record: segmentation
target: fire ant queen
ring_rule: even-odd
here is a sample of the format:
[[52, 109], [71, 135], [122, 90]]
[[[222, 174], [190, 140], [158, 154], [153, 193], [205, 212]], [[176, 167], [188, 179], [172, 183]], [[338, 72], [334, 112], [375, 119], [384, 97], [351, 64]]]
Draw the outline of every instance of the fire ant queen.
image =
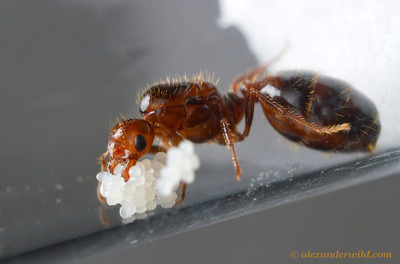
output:
[[[223, 96], [212, 83], [198, 78], [176, 82], [161, 83], [148, 88], [139, 98], [139, 110], [143, 119], [129, 119], [118, 122], [110, 133], [107, 151], [99, 157], [103, 170], [108, 169], [112, 174], [119, 163], [123, 166], [122, 175], [126, 182], [129, 178], [129, 170], [144, 154], [168, 149], [172, 146], [176, 146], [185, 139], [195, 143], [214, 142], [228, 147], [231, 152], [237, 180], [241, 179], [241, 170], [235, 150], [235, 142], [243, 141], [249, 134], [252, 123], [255, 103], [259, 103], [267, 119], [274, 128], [287, 138], [311, 148], [341, 152], [364, 151], [371, 152], [374, 148], [380, 132], [380, 122], [377, 109], [371, 100], [344, 81], [307, 71], [284, 71], [274, 75], [260, 75], [268, 68], [268, 63], [234, 80], [230, 91]], [[237, 131], [237, 125], [244, 117], [245, 127], [243, 132]], [[181, 201], [184, 199], [186, 183], [182, 182]], [[160, 138], [161, 146], [153, 146], [154, 137]], [[108, 164], [105, 157], [109, 157]], [[100, 199], [104, 201], [100, 194]]]

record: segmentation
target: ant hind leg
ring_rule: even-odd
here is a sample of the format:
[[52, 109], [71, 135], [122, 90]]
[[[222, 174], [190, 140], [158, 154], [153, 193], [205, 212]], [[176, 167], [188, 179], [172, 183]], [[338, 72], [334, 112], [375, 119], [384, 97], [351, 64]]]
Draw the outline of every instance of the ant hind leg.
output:
[[[256, 98], [265, 112], [269, 112], [274, 116], [282, 116], [286, 121], [294, 124], [298, 127], [302, 127], [307, 130], [316, 135], [330, 135], [332, 134], [350, 130], [350, 123], [345, 123], [328, 126], [322, 126], [312, 122], [310, 122], [302, 115], [298, 114], [265, 95], [258, 89], [251, 88], [249, 96], [251, 98]], [[261, 80], [260, 84], [263, 85]]]
[[233, 82], [231, 86], [231, 90], [233, 90], [236, 94], [239, 89], [240, 85], [245, 84], [249, 82], [251, 83], [255, 82], [260, 75], [265, 71], [273, 64], [277, 62], [287, 51], [288, 50], [290, 45], [286, 43], [280, 52], [266, 63], [254, 69], [250, 72], [244, 75], [237, 77]]

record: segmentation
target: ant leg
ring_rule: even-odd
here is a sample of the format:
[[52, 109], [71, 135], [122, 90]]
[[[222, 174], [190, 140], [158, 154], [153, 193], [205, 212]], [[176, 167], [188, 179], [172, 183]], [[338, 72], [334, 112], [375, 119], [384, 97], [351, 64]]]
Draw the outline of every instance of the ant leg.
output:
[[100, 187], [102, 183], [100, 182], [98, 183], [97, 192], [97, 197], [100, 203], [104, 204], [106, 200], [105, 197], [102, 196], [100, 192]]
[[255, 80], [260, 74], [266, 70], [269, 65], [270, 64], [265, 64], [267, 65], [263, 65], [256, 68], [251, 72], [235, 79], [233, 83], [231, 85], [231, 90], [233, 90], [233, 92], [237, 93], [238, 90], [240, 85], [243, 83], [244, 83], [249, 80]]
[[266, 63], [256, 68], [250, 72], [246, 74], [235, 79], [231, 86], [231, 88], [236, 94], [238, 90], [240, 85], [245, 83], [249, 81], [251, 82], [255, 82], [257, 78], [258, 78], [260, 74], [267, 70], [268, 67], [275, 63], [286, 53], [289, 48], [289, 43], [286, 43], [285, 45], [280, 52]]
[[102, 204], [100, 210], [100, 220], [103, 225], [108, 228], [110, 225], [110, 223], [107, 216], [106, 209], [104, 204]]
[[[257, 100], [257, 98], [248, 93], [246, 102], [245, 119], [245, 127], [243, 133], [241, 133], [235, 130], [236, 131], [231, 131], [235, 137], [234, 140], [237, 141], [243, 141], [249, 134], [253, 119], [254, 113], [254, 106]], [[220, 121], [222, 122], [224, 121], [229, 127], [229, 123], [225, 120], [225, 122], [224, 119]], [[224, 132], [225, 132], [225, 128], [223, 127], [222, 127]], [[251, 87], [247, 89], [250, 91]], [[223, 133], [225, 140], [225, 133]]]
[[167, 151], [167, 149], [161, 146], [154, 145], [153, 144], [148, 152], [149, 154], [153, 154], [153, 155], [159, 152], [163, 152], [166, 153]]
[[106, 151], [106, 152], [102, 154], [99, 158], [99, 162], [101, 165], [101, 171], [105, 171], [107, 167], [105, 158], [109, 155], [108, 151]]
[[249, 93], [247, 96], [246, 104], [245, 121], [245, 128], [242, 134], [241, 135], [241, 140], [242, 140], [248, 136], [249, 134], [253, 119], [254, 115], [254, 106], [256, 101], [254, 97]]
[[175, 208], [180, 205], [185, 199], [187, 184], [186, 182], [182, 181], [182, 185], [180, 193], [180, 197], [178, 201], [177, 201], [173, 207], [173, 209], [177, 209]]
[[231, 150], [232, 156], [232, 160], [235, 168], [236, 174], [236, 179], [238, 182], [241, 178], [241, 170], [236, 153], [234, 146], [234, 142], [232, 138], [232, 132], [229, 127], [230, 125], [226, 119], [222, 119], [220, 122], [222, 127], [223, 132], [223, 136], [227, 147]]
[[[99, 162], [101, 165], [101, 171], [105, 171], [107, 169], [107, 165], [106, 158], [109, 154], [108, 155], [108, 151], [104, 152], [99, 158]], [[100, 190], [101, 182], [98, 183], [97, 194], [98, 199], [103, 205], [105, 202], [105, 198], [100, 194]]]
[[[250, 90], [249, 97], [251, 98], [255, 97], [260, 103], [264, 111], [269, 112], [275, 113], [275, 115], [279, 115], [289, 120], [298, 127], [302, 127], [308, 129], [310, 133], [314, 133], [320, 135], [329, 135], [343, 131], [347, 131], [350, 130], [350, 124], [346, 123], [324, 127], [316, 124], [317, 123], [311, 123], [306, 120], [305, 117], [295, 113], [284, 106], [275, 101], [268, 96], [262, 93], [259, 89], [251, 88]], [[262, 82], [253, 84], [254, 88], [258, 86], [258, 84], [262, 84]]]
[[[281, 58], [287, 51], [290, 45], [287, 42], [280, 52], [268, 62], [258, 67], [251, 72], [235, 79], [231, 86], [233, 92], [237, 93], [240, 85], [242, 85], [246, 88], [242, 90], [243, 95], [247, 98], [246, 102], [245, 125], [245, 129], [242, 134], [236, 133], [238, 137], [238, 141], [241, 141], [248, 136], [252, 122], [254, 114], [254, 105], [257, 101], [257, 97], [252, 96], [250, 93], [253, 88], [255, 82], [259, 75], [263, 72], [270, 66]], [[265, 87], [265, 85], [271, 82], [271, 77], [267, 76], [264, 79], [257, 83], [263, 83]]]
[[[105, 160], [105, 157], [108, 156], [108, 152], [104, 152], [100, 157], [100, 162], [102, 166], [102, 171], [106, 171], [107, 167], [108, 167], [110, 174], [111, 172], [112, 174], [114, 170], [118, 163], [114, 160], [108, 163], [108, 166]], [[97, 196], [100, 203], [104, 204], [106, 200], [101, 194], [100, 191], [101, 182], [99, 182], [98, 185], [97, 192]]]

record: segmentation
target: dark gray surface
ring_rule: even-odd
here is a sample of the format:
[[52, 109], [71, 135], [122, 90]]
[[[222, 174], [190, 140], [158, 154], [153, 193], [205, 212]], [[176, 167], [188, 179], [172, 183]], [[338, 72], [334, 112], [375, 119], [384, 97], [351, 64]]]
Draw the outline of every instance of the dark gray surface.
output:
[[[387, 178], [317, 197], [286, 205], [203, 228], [151, 243], [106, 255], [101, 255], [79, 262], [84, 264], [123, 263], [276, 263], [372, 263], [376, 264], [399, 263], [400, 206], [398, 202], [400, 198], [400, 179], [399, 175]], [[314, 252], [358, 252], [359, 250], [392, 253], [392, 259], [336, 259], [292, 260], [290, 256], [291, 251], [308, 252]]]
[[[400, 154], [398, 150], [344, 165], [328, 168], [318, 173], [293, 177], [288, 180], [283, 180], [272, 182], [266, 178], [257, 180], [254, 187], [249, 187], [247, 191], [237, 193], [216, 199], [200, 203], [161, 215], [157, 214], [148, 219], [141, 221], [137, 221], [132, 224], [113, 229], [32, 252], [10, 260], [8, 263], [28, 262], [33, 263], [41, 263], [45, 260], [60, 263], [69, 263], [73, 261], [78, 261], [95, 256], [99, 258], [103, 255], [119, 251], [170, 236], [218, 222], [255, 212], [326, 192], [339, 189], [350, 185], [357, 184], [376, 178], [376, 175], [387, 175], [394, 170], [398, 170]], [[399, 212], [390, 212], [385, 215], [379, 215], [380, 218], [395, 217]], [[320, 217], [318, 211], [315, 217]], [[393, 229], [397, 230], [397, 225]], [[233, 242], [232, 246], [236, 247]]]
[[[105, 150], [108, 130], [119, 113], [129, 116], [137, 115], [135, 100], [137, 91], [156, 80], [175, 73], [192, 75], [206, 69], [220, 78], [219, 87], [225, 91], [235, 76], [256, 65], [256, 59], [250, 52], [242, 35], [234, 28], [221, 29], [217, 27], [218, 3], [213, 1], [116, 1], [40, 1], [1, 1], [0, 6], [0, 105], [2, 130], [0, 136], [0, 174], [0, 259], [94, 234], [107, 229], [100, 221], [95, 176], [99, 169], [95, 159]], [[239, 183], [234, 182], [234, 172], [229, 151], [219, 146], [199, 146], [196, 150], [199, 154], [203, 165], [197, 174], [196, 183], [189, 187], [187, 199], [177, 214], [184, 214], [204, 202], [213, 201], [248, 190], [251, 184], [282, 182], [280, 191], [288, 191], [288, 202], [302, 198], [284, 188], [286, 180], [290, 184], [292, 178], [311, 174], [315, 176], [329, 166], [357, 160], [366, 156], [361, 154], [331, 155], [303, 148], [297, 151], [271, 128], [266, 126], [265, 118], [256, 114], [251, 136], [238, 147], [238, 153], [244, 172], [244, 180]], [[96, 255], [105, 249], [118, 249], [107, 244], [107, 239], [95, 241], [91, 240], [86, 252], [66, 251], [67, 261], [77, 257]], [[122, 227], [116, 208], [106, 208], [113, 228], [119, 226], [118, 231], [132, 226]], [[116, 241], [121, 238], [112, 230], [100, 236]], [[386, 176], [394, 167], [369, 176], [365, 180]], [[141, 242], [150, 241], [144, 228], [136, 236], [145, 238]], [[57, 246], [46, 249], [37, 254], [50, 254]], [[311, 183], [307, 186], [312, 189], [321, 185]], [[251, 208], [244, 204], [243, 211], [251, 212]], [[337, 185], [346, 186], [346, 177]], [[60, 254], [52, 260], [63, 258]], [[356, 180], [362, 175], [356, 173]]]

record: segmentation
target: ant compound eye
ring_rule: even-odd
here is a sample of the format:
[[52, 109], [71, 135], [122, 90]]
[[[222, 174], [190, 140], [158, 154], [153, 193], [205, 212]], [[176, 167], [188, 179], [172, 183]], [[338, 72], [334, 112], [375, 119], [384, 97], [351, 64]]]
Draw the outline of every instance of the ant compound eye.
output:
[[144, 136], [140, 135], [137, 135], [134, 140], [134, 143], [135, 147], [139, 152], [145, 149], [147, 144]]

